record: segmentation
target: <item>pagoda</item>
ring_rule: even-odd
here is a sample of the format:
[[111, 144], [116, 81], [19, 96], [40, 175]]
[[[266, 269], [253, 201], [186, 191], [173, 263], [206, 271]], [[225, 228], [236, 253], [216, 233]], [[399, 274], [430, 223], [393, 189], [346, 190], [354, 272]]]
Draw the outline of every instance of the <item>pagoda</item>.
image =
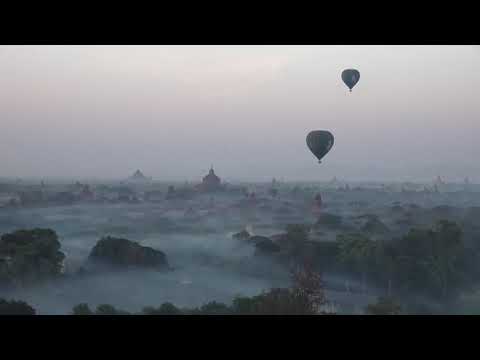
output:
[[199, 189], [203, 191], [210, 192], [221, 190], [223, 188], [221, 184], [221, 179], [216, 175], [212, 166], [209, 171], [207, 175], [203, 177], [202, 182], [198, 187]]

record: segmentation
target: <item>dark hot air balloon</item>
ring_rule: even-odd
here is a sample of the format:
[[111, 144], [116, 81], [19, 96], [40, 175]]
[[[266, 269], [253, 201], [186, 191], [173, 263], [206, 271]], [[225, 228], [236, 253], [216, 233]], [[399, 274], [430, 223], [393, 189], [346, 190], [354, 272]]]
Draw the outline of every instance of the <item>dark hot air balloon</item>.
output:
[[353, 87], [357, 84], [360, 78], [360, 72], [354, 69], [347, 69], [343, 71], [341, 76], [343, 81], [347, 86], [351, 92]]
[[307, 135], [306, 139], [307, 145], [311, 152], [318, 158], [319, 162], [321, 162], [321, 159], [329, 152], [332, 147], [334, 143], [334, 138], [332, 134], [328, 131], [316, 130], [318, 131], [312, 131]]

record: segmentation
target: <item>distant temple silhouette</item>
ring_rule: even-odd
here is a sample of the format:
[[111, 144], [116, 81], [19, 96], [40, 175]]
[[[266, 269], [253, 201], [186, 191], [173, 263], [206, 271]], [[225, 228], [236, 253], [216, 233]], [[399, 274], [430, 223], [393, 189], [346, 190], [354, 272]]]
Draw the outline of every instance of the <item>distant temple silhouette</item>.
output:
[[140, 170], [136, 170], [136, 172], [131, 176], [130, 176], [128, 180], [133, 181], [146, 181], [151, 180], [151, 179], [145, 176]]
[[145, 178], [145, 177], [141, 171], [139, 170], [137, 170], [133, 175], [132, 177], [135, 178]]
[[215, 173], [212, 165], [207, 175], [203, 177], [202, 182], [198, 187], [199, 190], [208, 192], [217, 191], [223, 189], [222, 185], [221, 184], [221, 180]]

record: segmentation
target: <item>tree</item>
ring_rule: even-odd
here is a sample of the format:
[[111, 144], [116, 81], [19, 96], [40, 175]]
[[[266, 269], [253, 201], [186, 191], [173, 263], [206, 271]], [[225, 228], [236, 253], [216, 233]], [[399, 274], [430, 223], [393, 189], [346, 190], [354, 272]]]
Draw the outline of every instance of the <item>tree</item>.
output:
[[149, 267], [161, 269], [164, 268], [168, 268], [168, 263], [166, 255], [162, 251], [151, 248], [126, 239], [107, 236], [100, 239], [92, 249], [88, 258], [91, 263], [110, 265], [117, 267], [135, 266], [142, 267]]
[[379, 270], [375, 273], [377, 274], [377, 278], [381, 277], [381, 280], [386, 280], [387, 284], [387, 295], [391, 297], [392, 293], [394, 284], [394, 280], [398, 267], [396, 259], [396, 255], [394, 250], [392, 246], [384, 241], [382, 241], [377, 249], [377, 255], [376, 268]]
[[313, 314], [306, 301], [303, 301], [294, 295], [291, 289], [283, 288], [273, 288], [256, 296], [250, 297], [238, 297], [234, 299], [232, 306], [232, 313], [239, 315], [298, 315]]
[[308, 228], [306, 225], [302, 224], [289, 224], [291, 225], [287, 225], [286, 229], [287, 235], [287, 239], [291, 241], [292, 242], [303, 242], [308, 240]]
[[467, 254], [465, 247], [462, 240], [462, 232], [458, 225], [454, 222], [442, 220], [438, 222], [433, 229], [424, 230], [422, 229], [413, 229], [405, 236], [394, 243], [399, 268], [398, 277], [406, 284], [420, 290], [429, 290], [438, 295], [445, 300], [451, 295], [453, 290], [457, 289], [462, 282], [462, 273], [465, 269], [465, 261]]
[[402, 307], [391, 298], [384, 297], [380, 297], [375, 304], [370, 304], [366, 307], [365, 311], [367, 315], [400, 315], [402, 312]]
[[129, 313], [125, 311], [117, 309], [113, 306], [109, 304], [102, 304], [97, 306], [95, 313], [97, 315], [129, 315]]
[[92, 315], [94, 314], [87, 303], [82, 303], [73, 307], [72, 311], [72, 315]]
[[35, 309], [25, 302], [21, 301], [16, 301], [14, 300], [8, 301], [4, 299], [0, 299], [0, 315], [35, 315], [36, 313]]
[[314, 313], [308, 303], [307, 299], [294, 295], [290, 289], [278, 288], [274, 288], [269, 291], [259, 295], [256, 299], [258, 303], [256, 308], [257, 314], [266, 315], [313, 315]]
[[366, 218], [366, 221], [362, 228], [362, 231], [371, 234], [385, 234], [389, 232], [390, 231], [388, 227], [375, 215], [371, 215], [369, 214], [363, 217]]
[[142, 314], [147, 315], [178, 315], [182, 314], [182, 311], [174, 305], [172, 303], [166, 302], [167, 303], [163, 303], [160, 307], [156, 308], [152, 307], [146, 307], [142, 310]]
[[365, 291], [367, 273], [376, 259], [376, 255], [378, 252], [378, 247], [380, 243], [371, 240], [362, 234], [358, 234], [339, 235], [337, 237], [337, 241], [339, 244], [339, 251], [338, 258], [339, 262], [345, 265], [349, 269], [360, 274], [362, 279], [362, 283]]
[[305, 254], [306, 245], [309, 237], [309, 229], [307, 225], [301, 224], [291, 224], [286, 226], [286, 238], [289, 249], [290, 254], [295, 258], [301, 259]]
[[291, 290], [293, 297], [298, 301], [304, 305], [308, 312], [315, 314], [320, 313], [322, 306], [326, 304], [326, 299], [323, 287], [322, 279], [320, 274], [313, 270], [312, 263], [306, 262], [300, 266], [295, 268], [292, 273], [293, 286]]
[[199, 312], [197, 313], [204, 315], [227, 315], [232, 314], [232, 310], [225, 304], [214, 301], [212, 301], [200, 307]]
[[51, 229], [34, 229], [30, 230], [20, 230], [10, 233], [2, 235], [0, 239], [0, 258], [4, 258], [0, 266], [0, 279], [11, 284], [18, 284], [33, 283], [55, 277], [61, 275], [63, 268], [64, 253], [60, 251], [61, 244], [58, 240], [57, 234]]
[[309, 262], [305, 262], [293, 269], [291, 273], [293, 286], [290, 288], [274, 288], [253, 297], [237, 297], [233, 300], [232, 307], [232, 313], [237, 314], [274, 315], [309, 315], [322, 314], [322, 306], [327, 303], [320, 274], [315, 271]]
[[98, 305], [95, 311], [92, 311], [87, 303], [81, 303], [73, 307], [72, 311], [72, 315], [130, 315], [130, 313], [124, 310], [120, 310], [109, 304], [102, 304]]
[[463, 254], [464, 250], [462, 239], [462, 232], [458, 225], [454, 222], [443, 220], [437, 223], [434, 235], [434, 242], [432, 245], [432, 252], [427, 258], [427, 266], [433, 277], [439, 285], [442, 297], [447, 298], [450, 284], [456, 279], [459, 271], [457, 267], [459, 261]]
[[278, 193], [278, 190], [277, 189], [272, 187], [273, 188], [270, 188], [268, 192], [269, 192], [269, 195], [273, 198], [277, 197]]
[[258, 305], [257, 298], [253, 297], [243, 297], [239, 296], [233, 299], [232, 306], [233, 312], [238, 315], [243, 315], [254, 314], [258, 313]]

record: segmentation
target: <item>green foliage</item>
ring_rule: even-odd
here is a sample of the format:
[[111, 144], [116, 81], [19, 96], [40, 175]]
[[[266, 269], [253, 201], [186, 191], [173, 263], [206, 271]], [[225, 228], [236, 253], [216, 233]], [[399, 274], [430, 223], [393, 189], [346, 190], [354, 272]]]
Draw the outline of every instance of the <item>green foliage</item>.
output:
[[462, 231], [456, 223], [448, 221], [439, 221], [436, 225], [434, 229], [426, 230], [420, 230], [416, 229], [412, 230], [405, 236], [394, 244], [397, 252], [396, 257], [401, 268], [402, 273], [401, 280], [405, 280], [410, 287], [419, 288], [425, 288], [444, 298], [448, 296], [452, 286], [455, 287], [455, 283], [460, 280], [466, 250], [463, 244], [462, 237]]
[[[198, 308], [188, 309], [180, 309], [170, 303], [163, 303], [159, 308], [149, 307], [144, 307], [140, 314], [147, 315], [266, 315], [284, 315], [288, 314], [307, 315], [319, 314], [321, 311], [320, 307], [326, 302], [320, 277], [320, 275], [307, 267], [303, 267], [295, 270], [292, 274], [293, 280], [293, 284], [292, 288], [275, 288], [252, 297], [236, 297], [231, 306], [214, 301], [208, 303]], [[95, 312], [92, 312], [87, 304], [79, 304], [73, 308], [72, 313], [76, 315], [128, 315], [129, 313], [115, 308], [112, 305], [104, 304], [98, 306]]]
[[363, 272], [367, 271], [370, 265], [375, 261], [375, 257], [378, 253], [378, 248], [382, 245], [378, 242], [371, 240], [363, 234], [357, 233], [350, 234], [337, 235], [337, 241], [339, 250], [338, 253], [338, 259], [340, 263], [345, 265], [346, 268], [354, 272]]
[[340, 249], [338, 241], [319, 241], [317, 242], [310, 242], [311, 247], [310, 254], [312, 259], [314, 259], [317, 267], [323, 271], [337, 271], [338, 267], [338, 261]]
[[287, 225], [286, 229], [287, 237], [288, 241], [296, 243], [304, 242], [308, 240], [308, 230], [309, 230], [307, 226], [303, 224], [289, 224], [291, 225]]
[[259, 300], [255, 297], [246, 297], [238, 296], [233, 300], [232, 305], [232, 306], [234, 313], [240, 315], [253, 314], [257, 313], [257, 300]]
[[380, 297], [375, 304], [370, 304], [366, 307], [365, 311], [367, 315], [398, 315], [402, 314], [402, 307], [397, 303], [393, 299], [385, 297]]
[[315, 314], [320, 312], [322, 306], [326, 304], [326, 298], [324, 292], [322, 279], [319, 273], [314, 270], [310, 263], [305, 263], [292, 271], [292, 275], [293, 285], [291, 289], [291, 292], [297, 303], [302, 303], [307, 313]]
[[244, 297], [239, 297], [234, 300], [233, 307], [235, 313], [241, 315], [276, 315], [313, 314], [313, 313], [305, 298], [300, 296], [289, 289], [279, 288], [274, 288], [269, 291], [250, 298]]
[[61, 245], [58, 240], [57, 234], [51, 229], [34, 229], [32, 230], [20, 230], [10, 233], [2, 235], [0, 239], [0, 253], [3, 255], [11, 256], [13, 257], [19, 254], [31, 254], [47, 256], [59, 250]]
[[82, 303], [73, 307], [72, 311], [72, 315], [130, 315], [130, 313], [122, 310], [120, 310], [109, 304], [102, 304], [98, 305], [95, 311], [92, 311], [87, 303]]
[[205, 315], [227, 315], [232, 314], [232, 310], [226, 304], [215, 302], [217, 301], [212, 301], [200, 307], [198, 314]]
[[156, 308], [152, 307], [146, 307], [142, 310], [142, 314], [147, 315], [178, 315], [182, 314], [182, 311], [174, 305], [172, 303], [166, 302], [167, 303], [163, 303], [160, 307]]
[[365, 223], [362, 228], [362, 232], [363, 231], [370, 234], [385, 234], [389, 232], [390, 231], [388, 227], [376, 216], [370, 216]]
[[234, 314], [245, 315], [312, 315], [321, 313], [321, 308], [326, 302], [320, 275], [307, 266], [303, 266], [293, 271], [292, 274], [293, 286], [290, 288], [275, 288], [254, 297], [236, 297], [233, 302], [232, 306]]
[[35, 315], [36, 313], [35, 309], [25, 302], [21, 301], [16, 301], [14, 300], [8, 301], [4, 299], [0, 299], [0, 315]]
[[72, 311], [72, 315], [92, 315], [94, 314], [92, 310], [90, 309], [88, 304], [84, 303], [82, 303], [73, 307]]
[[91, 251], [89, 257], [90, 261], [103, 263], [121, 267], [130, 266], [153, 267], [167, 267], [168, 265], [165, 254], [162, 252], [149, 247], [143, 246], [135, 242], [126, 239], [107, 236], [100, 239]]
[[306, 256], [308, 252], [307, 244], [309, 237], [309, 227], [303, 224], [291, 224], [286, 226], [286, 244], [288, 249], [288, 253], [295, 258], [301, 258]]
[[361, 234], [354, 234], [338, 235], [337, 240], [339, 248], [338, 260], [344, 266], [346, 270], [355, 274], [361, 274], [364, 279], [368, 276], [369, 280], [391, 290], [393, 285], [398, 292], [417, 292], [434, 296], [439, 296], [444, 299], [455, 294], [465, 282], [465, 274], [469, 272], [468, 266], [473, 264], [462, 240], [462, 232], [460, 228], [455, 222], [445, 221], [439, 221], [433, 229], [412, 229], [403, 237], [387, 241], [374, 241]]
[[268, 192], [270, 196], [275, 197], [278, 195], [278, 190], [275, 188], [270, 188]]
[[125, 311], [117, 309], [113, 306], [108, 304], [102, 304], [97, 306], [95, 313], [97, 315], [129, 315], [129, 313]]
[[43, 280], [48, 279], [61, 274], [65, 256], [60, 250], [61, 246], [56, 233], [52, 230], [48, 229], [35, 229], [31, 230], [20, 230], [10, 233], [2, 235], [0, 239], [0, 282], [12, 284], [19, 284], [32, 283]]

